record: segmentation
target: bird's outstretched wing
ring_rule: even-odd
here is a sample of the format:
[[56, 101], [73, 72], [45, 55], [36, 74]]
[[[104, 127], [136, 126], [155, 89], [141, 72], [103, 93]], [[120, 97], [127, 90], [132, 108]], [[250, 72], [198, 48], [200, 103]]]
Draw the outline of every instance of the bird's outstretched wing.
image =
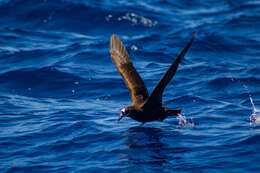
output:
[[162, 97], [164, 90], [172, 78], [175, 74], [181, 61], [184, 57], [188, 50], [191, 46], [193, 42], [195, 35], [195, 33], [193, 33], [192, 37], [190, 40], [182, 50], [177, 56], [175, 60], [171, 65], [170, 67], [161, 79], [157, 85], [154, 89], [151, 94], [147, 100], [144, 104], [143, 107], [147, 107], [145, 106], [151, 107], [154, 105], [159, 106], [157, 105], [162, 105]]
[[122, 42], [119, 38], [119, 37], [113, 34], [110, 39], [110, 53], [113, 61], [122, 77], [123, 77], [124, 81], [130, 92], [132, 103], [133, 105], [137, 106], [143, 104], [145, 100], [146, 100], [148, 96], [148, 92], [145, 86], [143, 81], [134, 67], [124, 46]]

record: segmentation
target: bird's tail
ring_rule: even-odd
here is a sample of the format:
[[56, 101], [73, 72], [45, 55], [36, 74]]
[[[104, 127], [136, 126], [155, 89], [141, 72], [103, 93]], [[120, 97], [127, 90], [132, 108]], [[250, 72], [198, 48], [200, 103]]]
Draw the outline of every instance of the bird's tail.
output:
[[165, 112], [166, 112], [168, 116], [179, 116], [177, 115], [181, 114], [181, 109], [173, 109], [165, 108]]

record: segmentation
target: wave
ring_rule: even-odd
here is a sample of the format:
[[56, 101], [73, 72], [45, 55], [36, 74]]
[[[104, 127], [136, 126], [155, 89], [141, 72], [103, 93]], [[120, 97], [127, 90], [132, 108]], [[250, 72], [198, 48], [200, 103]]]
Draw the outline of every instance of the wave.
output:
[[[255, 109], [259, 108], [259, 43], [259, 1], [205, 1], [201, 0], [187, 1], [122, 1], [50, 0], [0, 0], [0, 104], [1, 108], [0, 119], [0, 152], [1, 158], [0, 169], [12, 172], [40, 172], [101, 172], [107, 169], [117, 172], [125, 170], [145, 170], [169, 172], [173, 168], [194, 172], [212, 168], [223, 168], [224, 173], [237, 168], [238, 163], [245, 163], [244, 169], [257, 170], [253, 160], [252, 154], [258, 158], [259, 141], [258, 127], [250, 126], [248, 118], [252, 112], [249, 95], [254, 99]], [[135, 66], [147, 85], [148, 90], [151, 91], [190, 36], [191, 31], [198, 31], [196, 39], [191, 49], [182, 63], [176, 75], [166, 89], [163, 100], [169, 108], [179, 107], [190, 117], [194, 118], [195, 128], [179, 128], [175, 117], [164, 122], [148, 123], [142, 126], [128, 118], [120, 122], [116, 121], [120, 109], [131, 102], [127, 88], [112, 62], [109, 53], [109, 37], [112, 32], [120, 35], [127, 48]]]
[[241, 77], [237, 78], [231, 77], [216, 77], [218, 78], [211, 79], [208, 83], [209, 86], [213, 88], [219, 88], [217, 89], [231, 87], [231, 86], [235, 86], [235, 85], [240, 88], [243, 84], [252, 85], [259, 85], [260, 83], [260, 79], [257, 77]]
[[[122, 28], [129, 29], [129, 27], [134, 28], [138, 30], [145, 27], [152, 27], [156, 25], [156, 21], [153, 20], [135, 13], [131, 13], [113, 9], [106, 9], [97, 6], [93, 7], [87, 4], [83, 3], [75, 3], [72, 1], [64, 1], [60, 0], [48, 1], [41, 0], [35, 6], [35, 1], [31, 0], [26, 1], [22, 0], [15, 0], [0, 4], [0, 17], [1, 15], [0, 23], [4, 24], [5, 27], [30, 29], [35, 28], [42, 30], [50, 30], [48, 29], [63, 31], [69, 31], [83, 33], [89, 32], [96, 33], [106, 30], [110, 34], [114, 32], [121, 32]], [[113, 27], [118, 24], [120, 24], [120, 28]], [[16, 11], [16, 13], [9, 13], [9, 11]]]
[[44, 67], [39, 69], [21, 69], [4, 73], [0, 75], [1, 88], [2, 92], [25, 95], [42, 97], [46, 96], [52, 97], [51, 95], [53, 94], [57, 96], [62, 95], [70, 91], [69, 93], [72, 94], [72, 89], [78, 88], [75, 82], [81, 82], [85, 80], [75, 75], [59, 71], [56, 67]]
[[[98, 75], [93, 75], [96, 73], [93, 71], [85, 71], [91, 78], [86, 78], [75, 75], [75, 74], [62, 71], [57, 67], [51, 66], [40, 68], [39, 69], [31, 68], [21, 69], [7, 72], [0, 74], [0, 81], [1, 83], [0, 92], [5, 93], [15, 94], [32, 97], [47, 98], [78, 98], [78, 99], [86, 97], [100, 99], [102, 100], [107, 98], [111, 91], [118, 91], [114, 93], [123, 92], [121, 91], [127, 92], [122, 80], [119, 76], [111, 81], [111, 78], [101, 77]], [[103, 90], [108, 86], [111, 88], [109, 92]]]

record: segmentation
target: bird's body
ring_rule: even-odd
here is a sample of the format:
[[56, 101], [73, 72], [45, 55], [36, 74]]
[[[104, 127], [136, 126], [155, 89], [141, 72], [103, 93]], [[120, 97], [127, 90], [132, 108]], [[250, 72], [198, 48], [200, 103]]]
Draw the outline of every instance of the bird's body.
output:
[[125, 108], [123, 108], [122, 112], [128, 112], [128, 114], [127, 116], [135, 120], [143, 123], [147, 122], [158, 121], [162, 121], [169, 116], [177, 115], [181, 113], [181, 110], [177, 109], [169, 109], [163, 106], [156, 106], [149, 108], [137, 108], [134, 106], [129, 106]]
[[110, 42], [110, 51], [112, 59], [122, 77], [123, 77], [124, 81], [130, 92], [132, 103], [131, 105], [126, 107], [121, 110], [121, 114], [120, 119], [126, 116], [131, 118], [142, 123], [156, 121], [162, 121], [169, 116], [175, 116], [181, 113], [181, 109], [171, 109], [163, 106], [162, 101], [163, 92], [167, 85], [175, 74], [179, 65], [185, 54], [191, 46], [194, 38], [194, 34], [192, 38], [180, 53], [165, 74], [149, 96], [147, 90], [142, 79], [134, 67], [125, 48], [123, 44], [120, 40], [116, 35], [112, 35]]
[[133, 119], [140, 122], [143, 122], [160, 121], [164, 120], [166, 117], [166, 113], [165, 115], [163, 107], [156, 107], [152, 109], [140, 109], [132, 107], [131, 106], [131, 110], [128, 116]]

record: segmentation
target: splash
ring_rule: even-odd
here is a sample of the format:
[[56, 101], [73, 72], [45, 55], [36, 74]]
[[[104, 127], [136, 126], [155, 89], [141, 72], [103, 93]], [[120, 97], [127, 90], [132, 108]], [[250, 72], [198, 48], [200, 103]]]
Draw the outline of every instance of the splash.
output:
[[193, 122], [192, 118], [188, 119], [183, 115], [182, 114], [178, 114], [177, 118], [179, 122], [178, 123], [180, 127], [191, 127], [191, 128], [195, 126], [194, 122]]
[[153, 27], [157, 25], [159, 23], [156, 21], [154, 21], [145, 17], [138, 15], [135, 13], [127, 13], [123, 16], [118, 18], [118, 21], [127, 20], [125, 21], [130, 21], [132, 25], [139, 25], [139, 24], [144, 26], [147, 27]]
[[250, 123], [250, 125], [253, 125], [260, 124], [260, 110], [257, 108], [256, 107], [254, 103], [253, 99], [248, 88], [244, 83], [243, 86], [244, 88], [248, 94], [252, 107], [252, 113], [249, 117]]
[[251, 125], [260, 124], [260, 110], [256, 108], [256, 107], [251, 96], [249, 94], [249, 98], [252, 106], [252, 113], [249, 118], [250, 119], [250, 123]]

